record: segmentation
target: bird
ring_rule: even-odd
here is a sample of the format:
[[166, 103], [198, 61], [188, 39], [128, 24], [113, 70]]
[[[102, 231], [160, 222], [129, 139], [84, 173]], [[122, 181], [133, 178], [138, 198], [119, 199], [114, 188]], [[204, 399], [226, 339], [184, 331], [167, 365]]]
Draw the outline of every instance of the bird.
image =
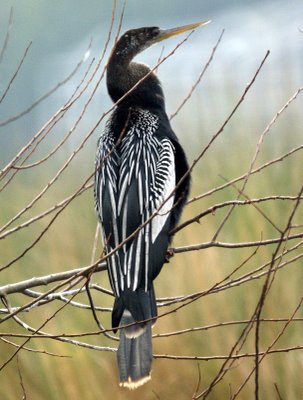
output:
[[145, 27], [129, 30], [122, 35], [116, 43], [110, 55], [107, 67], [106, 83], [109, 96], [116, 105], [98, 141], [95, 165], [94, 184], [95, 205], [107, 258], [107, 266], [110, 284], [115, 297], [112, 314], [112, 328], [115, 333], [119, 330], [120, 339], [117, 354], [120, 385], [129, 389], [135, 389], [151, 379], [152, 349], [152, 328], [157, 318], [157, 307], [153, 282], [169, 257], [168, 248], [171, 242], [170, 232], [177, 224], [188, 197], [190, 186], [189, 165], [184, 151], [170, 124], [165, 108], [165, 101], [162, 86], [156, 74], [147, 65], [133, 61], [134, 57], [150, 46], [170, 37], [196, 28], [209, 22], [205, 21], [170, 29], [161, 29], [157, 27]]

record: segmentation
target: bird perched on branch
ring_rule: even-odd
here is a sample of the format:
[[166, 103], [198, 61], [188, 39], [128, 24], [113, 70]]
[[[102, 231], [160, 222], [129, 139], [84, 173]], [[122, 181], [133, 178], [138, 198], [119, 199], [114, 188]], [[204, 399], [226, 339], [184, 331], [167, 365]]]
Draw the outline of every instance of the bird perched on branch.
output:
[[95, 183], [94, 187], [97, 213], [100, 221], [105, 248], [108, 255], [107, 262], [110, 282], [115, 298], [112, 315], [112, 325], [114, 332], [119, 328], [120, 332], [120, 342], [117, 355], [120, 380], [120, 385], [133, 389], [145, 383], [150, 377], [152, 358], [151, 328], [157, 318], [157, 310], [153, 282], [166, 260], [168, 247], [171, 239], [169, 233], [177, 224], [189, 192], [190, 180], [186, 156], [177, 138], [170, 125], [165, 109], [164, 95], [159, 80], [156, 75], [148, 66], [132, 61], [135, 56], [150, 46], [172, 36], [195, 28], [207, 22], [202, 22], [166, 30], [155, 27], [148, 27], [131, 30], [123, 34], [112, 51], [107, 68], [107, 86], [110, 97], [117, 105], [107, 124], [104, 132], [99, 140], [95, 168]]

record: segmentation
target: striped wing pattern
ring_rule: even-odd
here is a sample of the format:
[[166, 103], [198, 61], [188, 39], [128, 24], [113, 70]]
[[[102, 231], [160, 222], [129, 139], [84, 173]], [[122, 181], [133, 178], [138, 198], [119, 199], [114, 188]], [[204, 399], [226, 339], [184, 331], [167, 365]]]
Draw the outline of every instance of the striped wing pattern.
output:
[[152, 274], [150, 262], [150, 256], [154, 243], [166, 222], [169, 216], [174, 200], [174, 196], [168, 198], [174, 189], [176, 181], [175, 173], [174, 146], [168, 138], [158, 138], [156, 134], [158, 127], [158, 117], [147, 110], [136, 110], [135, 120], [130, 123], [131, 128], [126, 132], [120, 144], [116, 147], [110, 121], [99, 141], [96, 165], [95, 192], [97, 212], [100, 218], [103, 238], [108, 253], [128, 238], [137, 228], [143, 224], [161, 207], [154, 217], [130, 240], [123, 244], [121, 248], [110, 257], [108, 262], [111, 285], [116, 296], [120, 296], [123, 291], [127, 289], [134, 291], [139, 287], [147, 291]]

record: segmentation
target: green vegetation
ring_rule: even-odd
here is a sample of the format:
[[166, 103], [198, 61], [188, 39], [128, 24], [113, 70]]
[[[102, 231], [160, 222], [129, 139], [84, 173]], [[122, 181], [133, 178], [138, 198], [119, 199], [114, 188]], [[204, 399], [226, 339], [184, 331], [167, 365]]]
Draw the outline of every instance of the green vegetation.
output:
[[[1, 399], [20, 398], [22, 391], [18, 371], [19, 367], [27, 396], [32, 399], [91, 399], [104, 398], [129, 399], [188, 398], [194, 393], [198, 380], [198, 365], [201, 373], [201, 388], [206, 387], [216, 375], [223, 360], [199, 361], [179, 361], [160, 359], [154, 360], [152, 381], [131, 394], [118, 387], [114, 353], [90, 350], [44, 338], [31, 340], [25, 347], [57, 354], [65, 357], [57, 357], [23, 350], [1, 373]], [[13, 266], [2, 273], [2, 282], [12, 282], [90, 264], [96, 224], [91, 189], [69, 206], [60, 216], [39, 243]], [[213, 248], [175, 255], [156, 281], [157, 297], [171, 297], [206, 291], [225, 278], [239, 265], [245, 263], [235, 274], [234, 279], [270, 261], [276, 245], [260, 247], [253, 257], [254, 248], [233, 249]], [[155, 334], [190, 328], [250, 319], [259, 299], [265, 276], [220, 292], [206, 295], [175, 313], [159, 319], [154, 329]], [[228, 179], [241, 175], [248, 169], [254, 145], [245, 149], [243, 135], [235, 133], [230, 140], [228, 154], [225, 145], [215, 145], [203, 159], [193, 173], [192, 195], [197, 195], [224, 183], [219, 174]], [[233, 324], [154, 340], [154, 353], [190, 356], [209, 356], [228, 355], [245, 324]], [[300, 351], [267, 355], [260, 368], [260, 385], [262, 398], [274, 398], [276, 384], [283, 398], [300, 398], [302, 387], [300, 381]], [[298, 259], [278, 271], [265, 303], [262, 318], [289, 318], [302, 296], [302, 261]], [[272, 195], [296, 195], [299, 188], [301, 171], [296, 170], [303, 156], [298, 152], [279, 164], [275, 164], [250, 178], [246, 194], [251, 198]], [[279, 237], [277, 230], [250, 204], [235, 209], [219, 237], [220, 241], [233, 243]], [[31, 199], [49, 179], [45, 174], [49, 166], [40, 167], [35, 178], [30, 182], [31, 171], [18, 178], [4, 194], [1, 219], [3, 223]], [[25, 220], [59, 201], [75, 189], [92, 167], [94, 151], [91, 146], [83, 152], [81, 159], [90, 160], [86, 165], [76, 162], [70, 170], [28, 215]], [[42, 330], [53, 334], [90, 332], [97, 330], [91, 312], [66, 305]], [[199, 223], [192, 224], [177, 234], [174, 241], [174, 247], [209, 241], [226, 213], [226, 208], [204, 217]], [[35, 239], [51, 218], [46, 218], [1, 241], [1, 259], [5, 262], [17, 255]], [[234, 393], [254, 366], [254, 358], [238, 359], [232, 368], [215, 388], [209, 398], [226, 398], [228, 392]], [[284, 228], [295, 202], [277, 200], [257, 205], [280, 229]], [[230, 187], [189, 205], [183, 217], [183, 221], [219, 202], [235, 199], [238, 194]], [[50, 317], [63, 304], [54, 302], [20, 316], [26, 323], [37, 328]], [[289, 348], [301, 345], [301, 321], [293, 321], [273, 348]], [[283, 327], [284, 322], [265, 322], [261, 323], [260, 350], [265, 350]], [[97, 345], [116, 346], [101, 334], [77, 339]], [[1, 340], [0, 345], [1, 361], [5, 361], [16, 349]], [[26, 333], [16, 323], [9, 321], [1, 326], [1, 332]], [[101, 293], [93, 292], [95, 305], [111, 306], [111, 298]], [[240, 353], [254, 353], [254, 332], [253, 328]], [[240, 398], [251, 398], [254, 388], [253, 377], [240, 394]], [[92, 281], [108, 288], [106, 273], [97, 273]], [[265, 147], [258, 165], [273, 158], [274, 152]], [[11, 296], [12, 306], [25, 304], [24, 295]], [[109, 328], [109, 313], [99, 313], [99, 319]], [[283, 262], [301, 253], [299, 249], [283, 257]], [[86, 295], [82, 293], [73, 300], [88, 303]], [[296, 224], [302, 219], [302, 209], [297, 213]], [[24, 339], [4, 338], [22, 344]], [[297, 241], [289, 241], [285, 248], [291, 248]], [[160, 308], [160, 313], [176, 306]], [[196, 135], [200, 130], [204, 127], [196, 127]], [[283, 136], [278, 129], [275, 135]], [[189, 119], [189, 115], [184, 115], [184, 120]], [[239, 144], [236, 150], [232, 143]], [[300, 137], [295, 131], [293, 137]], [[257, 141], [256, 136], [249, 141]], [[290, 148], [285, 146], [283, 153]], [[178, 132], [178, 122], [175, 127]]]
[[[20, 399], [26, 392], [26, 398], [33, 400], [158, 399], [188, 399], [207, 388], [217, 375], [224, 361], [217, 356], [227, 356], [254, 314], [267, 276], [257, 274], [268, 271], [278, 243], [264, 246], [232, 248], [210, 246], [197, 251], [177, 252], [156, 280], [156, 292], [161, 304], [160, 315], [187, 303], [183, 300], [165, 307], [165, 299], [201, 293], [200, 297], [174, 312], [159, 318], [154, 328], [154, 355], [209, 357], [209, 360], [175, 360], [155, 357], [151, 381], [133, 393], [118, 387], [115, 353], [108, 351], [99, 351], [61, 342], [52, 338], [31, 338], [20, 352], [4, 368], [4, 364], [17, 350], [10, 342], [20, 345], [26, 340], [16, 334], [32, 334], [11, 319], [0, 324], [0, 400]], [[102, 245], [98, 242], [96, 254], [92, 257], [97, 224], [91, 187], [76, 198], [52, 221], [59, 209], [4, 237], [3, 233], [28, 221], [74, 194], [93, 171], [96, 142], [102, 128], [101, 123], [85, 145], [45, 194], [19, 218], [0, 233], [0, 259], [2, 267], [18, 257], [44, 233], [34, 246], [8, 268], [0, 271], [0, 286], [89, 265], [102, 254]], [[249, 177], [244, 193], [250, 200], [274, 195], [270, 201], [235, 206], [216, 241], [234, 244], [280, 237], [286, 226], [296, 200], [277, 198], [281, 196], [298, 196], [303, 181], [302, 156], [302, 95], [283, 112], [262, 143], [254, 169], [285, 154], [283, 158]], [[302, 297], [303, 278], [302, 267], [302, 230], [303, 212], [301, 203], [292, 221], [290, 235], [299, 234], [298, 239], [285, 241], [278, 250], [283, 256], [274, 263], [275, 273], [261, 313], [259, 351], [266, 351], [274, 340], [281, 335], [271, 350], [280, 349], [284, 351], [267, 355], [260, 365], [259, 375], [260, 399], [303, 399], [302, 376], [302, 306], [289, 322]], [[285, 65], [269, 61], [236, 114], [196, 166], [192, 175], [192, 198], [204, 194], [248, 172], [260, 136], [272, 118], [297, 89], [299, 68], [290, 70], [293, 59], [282, 54]], [[224, 64], [224, 51], [221, 62], [211, 66], [201, 85], [173, 121], [173, 126], [192, 162], [217, 131], [242, 94], [246, 81], [253, 75], [258, 63], [255, 50], [248, 68], [233, 55], [233, 64]], [[103, 88], [98, 89], [96, 98], [71, 136], [52, 157], [32, 168], [20, 170], [4, 189], [2, 185], [17, 171], [13, 169], [0, 183], [0, 229], [46, 187], [107, 108]], [[74, 339], [91, 345], [116, 347], [117, 343], [99, 334], [81, 336], [89, 332], [99, 332], [91, 311], [55, 300], [17, 315], [25, 324], [58, 337], [79, 334]], [[89, 65], [84, 64], [64, 94], [59, 91], [24, 117], [3, 127], [0, 150], [3, 165], [27, 142], [27, 138], [51, 116], [58, 104], [62, 105], [80, 81], [79, 77]], [[27, 106], [42, 93], [29, 93], [28, 82], [37, 77], [49, 86], [38, 87], [41, 92], [49, 90], [53, 86], [44, 77], [50, 75], [53, 83], [65, 76], [57, 65], [47, 72], [35, 61], [49, 52], [48, 42], [43, 39], [39, 44], [44, 50], [38, 57], [36, 52], [27, 67], [34, 75], [18, 75], [21, 88], [15, 82], [4, 105], [0, 122], [23, 109], [22, 102]], [[210, 242], [228, 211], [228, 206], [216, 210], [178, 232], [173, 241], [173, 248]], [[207, 399], [230, 399], [255, 367], [255, 357], [243, 356], [228, 366], [223, 379], [215, 386]], [[70, 113], [66, 113], [25, 163], [27, 165], [48, 155], [74, 124], [83, 104], [81, 97]], [[237, 199], [241, 180], [187, 205], [181, 223], [217, 204]], [[169, 73], [163, 81], [170, 115], [188, 93], [189, 83], [180, 82], [177, 93], [173, 58], [160, 68], [159, 75], [168, 65]], [[46, 24], [38, 8], [31, 18], [40, 22], [32, 26], [19, 7], [15, 26], [23, 27], [18, 19], [27, 24], [28, 32], [42, 32]], [[255, 323], [238, 354], [255, 354]], [[112, 297], [92, 289], [95, 307], [112, 307]], [[8, 295], [11, 308], [26, 305], [32, 298], [21, 293]], [[239, 399], [254, 398], [255, 385], [253, 374], [239, 395]], [[93, 275], [91, 282], [110, 289], [106, 273], [98, 272]], [[106, 328], [110, 328], [110, 312], [98, 312], [98, 318]], [[71, 300], [88, 305], [89, 301], [85, 292], [77, 295]], [[73, 26], [78, 29], [79, 20], [86, 21], [85, 15], [75, 11]], [[70, 34], [75, 42], [88, 32], [84, 22], [76, 37]], [[11, 76], [12, 65], [9, 58], [3, 62], [7, 76]], [[102, 29], [107, 30], [111, 10], [106, 10]], [[190, 331], [161, 338], [157, 335], [186, 329]], [[42, 294], [57, 284], [32, 288]], [[13, 43], [7, 51], [22, 53], [24, 46], [19, 43], [16, 51]], [[53, 29], [48, 41], [59, 31], [58, 44], [62, 41], [60, 29]], [[231, 283], [247, 274], [247, 278], [236, 285]], [[228, 284], [224, 290], [215, 291], [223, 282]], [[275, 73], [284, 77], [279, 87]], [[20, 28], [18, 34], [27, 39], [28, 35]], [[207, 55], [213, 44], [213, 38], [207, 44]], [[86, 283], [83, 278], [75, 287], [81, 287]], [[99, 24], [99, 14], [95, 13], [95, 24]], [[264, 52], [258, 48], [258, 61]], [[62, 8], [60, 16], [69, 12]], [[237, 75], [238, 70], [242, 71], [241, 80]], [[87, 100], [90, 87], [83, 97]], [[43, 8], [48, 18], [49, 9]], [[3, 303], [1, 317], [5, 316]], [[201, 56], [195, 53], [195, 61]], [[183, 69], [189, 68], [190, 60]], [[106, 42], [103, 34], [101, 44]]]

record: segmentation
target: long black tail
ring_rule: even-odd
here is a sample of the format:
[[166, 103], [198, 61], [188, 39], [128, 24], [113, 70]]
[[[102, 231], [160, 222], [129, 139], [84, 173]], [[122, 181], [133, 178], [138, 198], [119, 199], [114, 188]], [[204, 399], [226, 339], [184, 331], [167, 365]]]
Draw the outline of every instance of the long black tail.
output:
[[[130, 389], [134, 389], [142, 385], [150, 379], [152, 359], [152, 334], [151, 330], [157, 315], [156, 301], [153, 286], [147, 291], [139, 290], [135, 292], [129, 291], [125, 291], [121, 297], [116, 299], [113, 314], [113, 326], [121, 326], [132, 325], [120, 329], [120, 342], [117, 354], [118, 364], [120, 379], [120, 385]], [[141, 322], [148, 320], [147, 322]], [[148, 319], [155, 318], [152, 320]]]
[[[152, 336], [151, 332], [152, 322], [150, 321], [143, 326], [141, 325], [137, 328], [137, 324], [127, 328], [122, 328], [120, 331], [120, 342], [117, 355], [120, 381], [120, 385], [131, 389], [135, 389], [147, 382], [150, 378], [152, 359]], [[131, 314], [125, 309], [121, 321], [121, 325], [127, 325], [135, 322]]]

